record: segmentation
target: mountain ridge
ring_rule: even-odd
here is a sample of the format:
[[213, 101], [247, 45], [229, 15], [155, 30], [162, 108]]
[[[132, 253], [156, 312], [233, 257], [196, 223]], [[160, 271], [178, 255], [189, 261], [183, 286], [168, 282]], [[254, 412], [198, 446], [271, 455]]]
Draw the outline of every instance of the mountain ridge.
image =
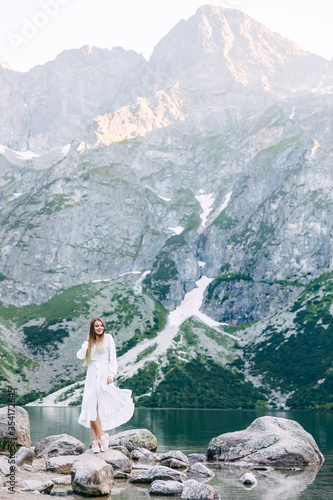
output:
[[[287, 380], [282, 364], [272, 371], [272, 383], [263, 375], [268, 366], [256, 350], [272, 317], [283, 317], [286, 308], [332, 269], [332, 151], [330, 137], [332, 108], [331, 65], [321, 58], [296, 51], [287, 65], [274, 54], [283, 54], [290, 45], [236, 11], [203, 7], [189, 20], [180, 23], [156, 49], [150, 61], [122, 49], [106, 50], [85, 48], [60, 55], [55, 62], [33, 69], [26, 77], [1, 69], [2, 89], [0, 135], [1, 228], [0, 278], [1, 282], [0, 333], [9, 354], [2, 352], [1, 385], [20, 374], [19, 391], [25, 403], [64, 384], [62, 399], [78, 403], [82, 380], [81, 367], [73, 359], [89, 316], [105, 317], [108, 331], [115, 336], [124, 385], [130, 384], [140, 404], [180, 404], [181, 396], [174, 393], [182, 377], [188, 381], [199, 366], [207, 380], [217, 372], [224, 382], [229, 378], [241, 391], [227, 400], [207, 396], [203, 384], [191, 400], [190, 381], [183, 404], [223, 404], [280, 407], [313, 402], [317, 380], [310, 381], [306, 387], [292, 375], [296, 397], [292, 399], [285, 382], [278, 390], [277, 376]], [[248, 44], [255, 44], [256, 34], [269, 54], [256, 65]], [[201, 52], [183, 35], [183, 48], [176, 53], [178, 36], [186, 30], [201, 42]], [[281, 322], [273, 342], [293, 342]], [[187, 300], [200, 295], [197, 311], [188, 317]], [[327, 297], [315, 314], [331, 315], [326, 306], [330, 296], [330, 286], [327, 280]], [[330, 405], [326, 390], [330, 383], [322, 385], [319, 405]], [[297, 316], [297, 334], [307, 339], [308, 332]], [[266, 42], [273, 37], [277, 46], [271, 60]], [[47, 362], [54, 363], [50, 378], [43, 374]], [[179, 313], [181, 320], [177, 327], [169, 322]], [[30, 353], [33, 363], [22, 363], [26, 352]], [[172, 57], [164, 57], [167, 43]], [[17, 339], [15, 346], [11, 344], [14, 331]], [[241, 82], [242, 70], [249, 80]], [[230, 25], [236, 26], [231, 38]], [[266, 383], [256, 385], [263, 376]]]

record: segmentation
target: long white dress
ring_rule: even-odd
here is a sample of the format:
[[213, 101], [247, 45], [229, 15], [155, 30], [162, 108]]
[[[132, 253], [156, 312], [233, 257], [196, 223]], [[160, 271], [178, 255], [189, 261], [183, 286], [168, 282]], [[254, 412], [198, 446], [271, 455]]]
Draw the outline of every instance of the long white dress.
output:
[[[91, 355], [87, 370], [81, 412], [79, 418], [78, 423], [86, 427], [90, 428], [90, 421], [95, 421], [97, 417], [96, 405], [98, 401], [98, 409], [103, 431], [109, 430], [119, 426], [126, 422], [132, 417], [134, 410], [134, 404], [131, 395], [132, 391], [115, 387], [114, 384], [107, 384], [108, 375], [114, 377], [117, 372], [116, 350], [114, 340], [110, 334], [104, 334], [104, 349], [100, 353], [94, 345], [91, 351]], [[85, 359], [88, 346], [87, 339], [82, 345], [81, 349], [77, 353], [78, 359]]]

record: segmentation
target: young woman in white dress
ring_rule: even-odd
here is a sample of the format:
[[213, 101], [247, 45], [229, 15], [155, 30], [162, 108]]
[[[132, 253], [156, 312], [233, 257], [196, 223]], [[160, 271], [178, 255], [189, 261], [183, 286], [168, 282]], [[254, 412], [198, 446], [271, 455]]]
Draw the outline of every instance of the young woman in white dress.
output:
[[88, 366], [85, 383], [81, 413], [78, 422], [82, 425], [91, 429], [93, 439], [92, 450], [95, 454], [100, 451], [106, 451], [108, 447], [109, 435], [104, 431], [117, 427], [126, 422], [132, 417], [134, 410], [134, 404], [132, 399], [130, 390], [120, 389], [114, 386], [113, 379], [117, 372], [116, 350], [114, 340], [110, 334], [105, 334], [104, 322], [99, 318], [94, 318], [90, 323], [90, 327], [87, 340], [83, 343], [81, 348], [77, 353], [77, 358], [85, 360], [84, 364]]

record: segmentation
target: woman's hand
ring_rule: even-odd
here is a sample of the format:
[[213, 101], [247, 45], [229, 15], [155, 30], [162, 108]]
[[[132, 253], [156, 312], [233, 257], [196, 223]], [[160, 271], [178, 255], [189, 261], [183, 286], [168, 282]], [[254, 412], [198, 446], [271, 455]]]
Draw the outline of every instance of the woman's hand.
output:
[[113, 377], [112, 376], [108, 376], [107, 380], [107, 384], [112, 384], [113, 382]]

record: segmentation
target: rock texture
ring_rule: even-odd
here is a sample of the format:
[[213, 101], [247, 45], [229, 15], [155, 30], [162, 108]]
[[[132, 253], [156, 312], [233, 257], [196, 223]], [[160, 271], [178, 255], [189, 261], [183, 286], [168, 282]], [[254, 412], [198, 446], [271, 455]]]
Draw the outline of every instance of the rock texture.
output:
[[143, 448], [154, 452], [157, 448], [157, 439], [149, 430], [145, 429], [135, 429], [121, 432], [110, 436], [109, 441], [109, 446], [116, 446], [120, 445], [126, 447], [129, 451], [133, 451], [134, 449]]
[[129, 481], [132, 483], [149, 484], [156, 480], [163, 480], [167, 481], [170, 480], [182, 482], [186, 481], [187, 477], [184, 473], [176, 471], [168, 467], [158, 465], [153, 467], [152, 467], [140, 475], [136, 476]]
[[23, 446], [21, 446], [15, 454], [14, 459], [15, 457], [15, 463], [17, 466], [21, 466], [24, 464], [30, 465], [33, 463], [34, 455], [34, 451], [29, 448], [27, 448]]
[[276, 417], [265, 416], [257, 419], [245, 430], [231, 433], [223, 434], [211, 440], [207, 452], [208, 459], [216, 459], [224, 462], [233, 463], [282, 467], [300, 466], [323, 463], [324, 458], [312, 436], [303, 429], [301, 425], [294, 421]]
[[221, 499], [220, 493], [212, 486], [200, 483], [194, 480], [188, 480], [185, 484], [181, 496], [181, 500], [210, 500]]
[[168, 480], [168, 481], [159, 480], [155, 480], [151, 485], [149, 491], [150, 495], [157, 496], [174, 496], [179, 495], [183, 492], [184, 484], [177, 481]]
[[37, 457], [51, 457], [65, 455], [80, 455], [85, 451], [85, 447], [83, 443], [77, 439], [73, 437], [66, 434], [57, 435], [49, 436], [45, 438], [41, 441], [36, 444], [35, 448], [35, 452]]
[[101, 458], [92, 454], [91, 452], [85, 452], [73, 465], [71, 471], [71, 482], [73, 491], [77, 494], [87, 496], [93, 496], [110, 495], [113, 482], [113, 470], [112, 466], [108, 464]]
[[[9, 440], [10, 441], [14, 441], [18, 446], [31, 447], [30, 426], [28, 412], [23, 408], [19, 406], [15, 406], [15, 414], [12, 407], [5, 406], [5, 407], [0, 408], [0, 440], [3, 441]], [[14, 428], [14, 436], [8, 424], [9, 421], [12, 423]], [[9, 420], [9, 416], [12, 418]]]

